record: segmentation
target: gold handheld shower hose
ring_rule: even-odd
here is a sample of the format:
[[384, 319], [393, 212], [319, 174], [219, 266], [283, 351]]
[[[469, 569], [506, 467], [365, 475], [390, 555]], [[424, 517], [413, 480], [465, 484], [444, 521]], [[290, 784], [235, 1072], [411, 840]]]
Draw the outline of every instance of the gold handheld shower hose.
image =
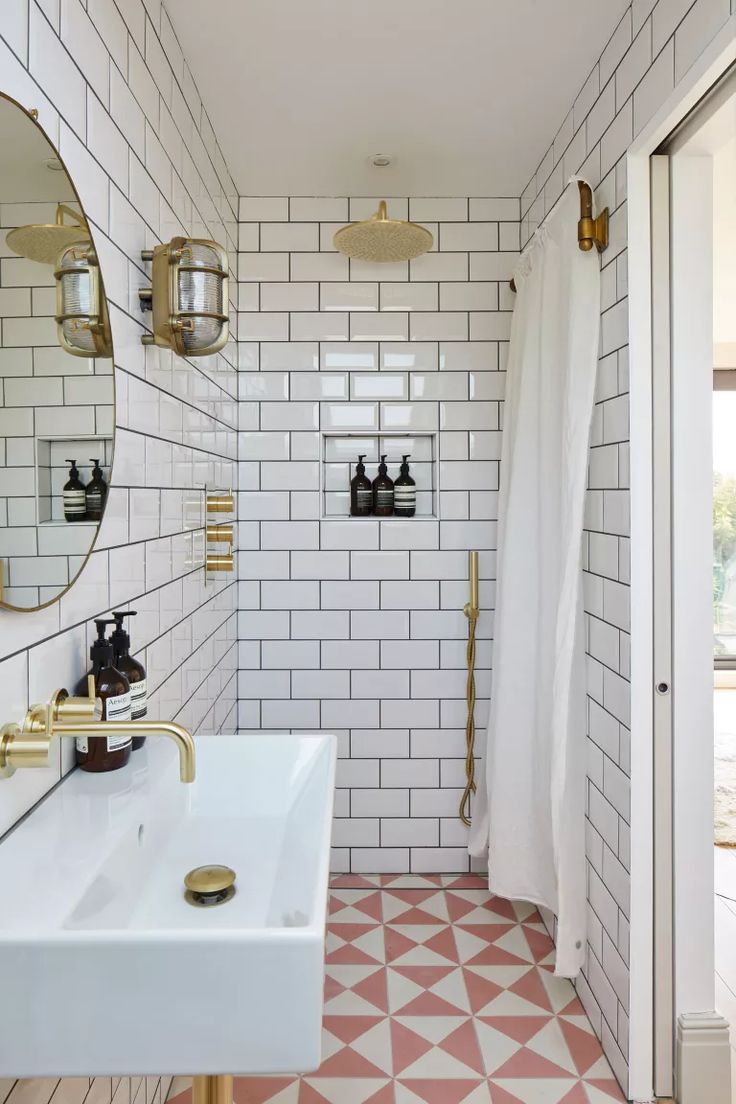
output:
[[474, 750], [475, 732], [474, 711], [476, 695], [475, 680], [476, 627], [479, 615], [478, 570], [478, 551], [470, 551], [469, 557], [470, 601], [463, 608], [468, 621], [467, 664], [467, 685], [466, 689], [467, 707], [466, 736], [466, 775], [467, 783], [459, 806], [459, 817], [466, 826], [470, 825], [469, 807], [471, 795], [476, 792], [474, 761]]

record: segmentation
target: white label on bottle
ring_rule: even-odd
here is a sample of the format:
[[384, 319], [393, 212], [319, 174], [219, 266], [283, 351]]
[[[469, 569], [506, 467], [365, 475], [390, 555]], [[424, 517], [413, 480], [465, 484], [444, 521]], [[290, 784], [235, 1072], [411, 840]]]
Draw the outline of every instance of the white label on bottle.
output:
[[76, 740], [76, 749], [79, 753], [86, 754], [88, 753], [88, 739], [85, 735], [85, 737], [78, 737]]
[[368, 489], [359, 489], [357, 491], [357, 504], [359, 508], [367, 508], [371, 506], [372, 502], [372, 492]]
[[125, 693], [108, 697], [104, 702], [104, 720], [112, 722], [117, 721], [131, 721], [131, 693], [128, 691]]
[[144, 718], [147, 714], [147, 684], [145, 678], [135, 682], [131, 682], [131, 719], [136, 720]]
[[405, 506], [414, 505], [416, 500], [416, 491], [415, 487], [409, 486], [396, 486], [394, 496], [395, 504]]
[[63, 491], [63, 505], [65, 514], [72, 515], [83, 515], [86, 511], [86, 498], [84, 489], [77, 490], [72, 489]]
[[394, 499], [394, 493], [393, 489], [377, 489], [376, 494], [376, 506], [388, 506], [393, 505]]

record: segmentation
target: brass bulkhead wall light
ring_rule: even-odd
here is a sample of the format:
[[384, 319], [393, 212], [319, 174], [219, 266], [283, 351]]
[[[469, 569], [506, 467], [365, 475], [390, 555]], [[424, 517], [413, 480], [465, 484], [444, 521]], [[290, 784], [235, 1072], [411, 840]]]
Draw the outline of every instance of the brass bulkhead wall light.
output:
[[151, 287], [138, 289], [142, 309], [152, 311], [152, 334], [144, 334], [141, 342], [169, 348], [182, 357], [206, 356], [219, 351], [227, 342], [229, 333], [228, 306], [228, 259], [225, 250], [214, 241], [176, 237], [169, 242], [141, 252], [142, 261], [152, 263]]
[[55, 319], [59, 344], [69, 354], [81, 357], [112, 357], [112, 341], [105, 296], [102, 289], [98, 259], [91, 241], [70, 244], [61, 251], [54, 272], [56, 291]]

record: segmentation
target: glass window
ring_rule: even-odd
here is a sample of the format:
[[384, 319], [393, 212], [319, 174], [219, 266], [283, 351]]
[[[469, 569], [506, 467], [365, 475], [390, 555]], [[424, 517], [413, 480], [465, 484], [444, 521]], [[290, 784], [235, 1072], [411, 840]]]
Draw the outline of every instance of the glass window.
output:
[[736, 372], [718, 372], [715, 377], [734, 377], [733, 381], [716, 382], [713, 398], [713, 584], [714, 658], [724, 661], [731, 659], [736, 667], [736, 390], [719, 388], [736, 385]]

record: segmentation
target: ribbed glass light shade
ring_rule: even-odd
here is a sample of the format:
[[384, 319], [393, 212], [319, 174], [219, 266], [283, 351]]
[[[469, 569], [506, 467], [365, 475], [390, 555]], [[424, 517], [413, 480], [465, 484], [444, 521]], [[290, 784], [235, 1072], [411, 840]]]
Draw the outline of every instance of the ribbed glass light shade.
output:
[[[197, 314], [224, 314], [223, 303], [223, 290], [225, 275], [204, 270], [214, 268], [220, 270], [221, 261], [218, 253], [208, 246], [198, 243], [190, 243], [187, 247], [186, 265], [190, 266], [178, 272], [179, 310], [190, 317], [192, 328], [183, 331], [182, 337], [186, 350], [193, 353], [207, 349], [215, 344], [222, 332], [223, 322], [218, 318], [196, 317]], [[196, 266], [203, 266], [203, 271], [197, 271]]]
[[95, 350], [95, 342], [93, 332], [81, 324], [97, 314], [100, 305], [93, 303], [93, 284], [88, 261], [80, 252], [78, 245], [65, 249], [59, 258], [58, 269], [64, 270], [59, 278], [61, 291], [61, 316], [66, 316], [61, 324], [65, 339], [73, 347], [94, 356]]

